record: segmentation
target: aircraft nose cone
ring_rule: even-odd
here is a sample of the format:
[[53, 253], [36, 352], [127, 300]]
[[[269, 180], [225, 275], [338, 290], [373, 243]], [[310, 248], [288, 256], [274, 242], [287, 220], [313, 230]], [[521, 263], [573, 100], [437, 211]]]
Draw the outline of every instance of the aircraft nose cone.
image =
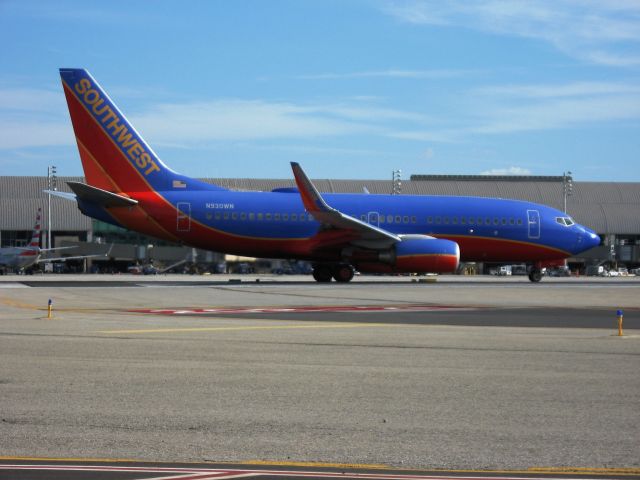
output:
[[600, 245], [601, 241], [600, 236], [595, 233], [595, 232], [588, 230], [587, 231], [589, 239], [588, 242], [591, 247], [592, 248]]
[[601, 241], [600, 237], [596, 233], [591, 230], [587, 228], [584, 228], [584, 243], [586, 248], [592, 248], [600, 245], [600, 241]]

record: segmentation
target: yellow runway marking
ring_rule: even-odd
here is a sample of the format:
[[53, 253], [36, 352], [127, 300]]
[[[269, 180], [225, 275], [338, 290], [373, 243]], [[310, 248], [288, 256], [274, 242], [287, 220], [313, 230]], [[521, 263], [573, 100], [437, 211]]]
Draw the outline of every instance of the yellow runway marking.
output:
[[46, 306], [39, 306], [32, 304], [22, 302], [8, 298], [0, 297], [0, 303], [12, 307], [24, 309], [37, 310], [46, 310]]
[[399, 327], [394, 324], [368, 323], [351, 324], [337, 323], [325, 324], [309, 324], [266, 326], [244, 326], [222, 327], [196, 327], [174, 328], [138, 329], [97, 331], [97, 333], [106, 334], [133, 334], [156, 333], [177, 333], [200, 332], [231, 331], [271, 330], [294, 329], [318, 329], [341, 328], [381, 327]]

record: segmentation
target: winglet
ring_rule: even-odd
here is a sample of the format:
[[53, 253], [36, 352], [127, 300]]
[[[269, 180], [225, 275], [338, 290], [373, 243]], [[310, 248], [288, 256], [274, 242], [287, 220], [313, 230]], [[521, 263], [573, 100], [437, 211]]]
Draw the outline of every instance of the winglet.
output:
[[297, 162], [291, 162], [292, 169], [299, 192], [306, 210], [310, 212], [327, 212], [333, 210], [324, 200], [302, 168]]

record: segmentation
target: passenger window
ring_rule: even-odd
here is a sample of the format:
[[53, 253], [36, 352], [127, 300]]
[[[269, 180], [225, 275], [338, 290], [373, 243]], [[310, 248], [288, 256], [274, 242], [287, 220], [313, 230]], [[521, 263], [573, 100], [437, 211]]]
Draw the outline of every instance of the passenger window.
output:
[[478, 217], [477, 220], [477, 225], [482, 225], [483, 223], [483, 221], [481, 217]]
[[220, 212], [216, 212], [214, 216], [215, 220], [219, 220], [221, 219], [221, 215]]
[[285, 214], [282, 215], [283, 222], [284, 221], [288, 221], [289, 219], [289, 215], [285, 213]]
[[499, 225], [499, 219], [496, 217], [494, 217], [493, 222], [494, 225]]
[[485, 219], [485, 224], [487, 225], [491, 225], [491, 218], [487, 217]]
[[395, 217], [395, 223], [399, 223], [397, 224], [401, 223], [401, 216], [397, 215]]
[[291, 216], [291, 220], [293, 221], [297, 221], [297, 215], [296, 213], [292, 213]]
[[242, 212], [240, 215], [240, 219], [244, 221], [245, 219], [246, 221], [246, 216], [247, 216], [245, 212]]
[[470, 225], [474, 225], [475, 223], [475, 219], [472, 217], [469, 218], [469, 223]]
[[271, 221], [272, 217], [272, 214], [270, 213], [266, 213], [265, 216], [265, 220], [267, 221]]
[[515, 221], [514, 218], [509, 218], [509, 224], [511, 225], [515, 225]]
[[249, 213], [249, 217], [248, 215], [250, 221], [254, 221], [255, 219], [255, 213]]
[[507, 220], [506, 218], [502, 218], [501, 222], [503, 226], [504, 225], [507, 225]]
[[258, 221], [262, 221], [263, 219], [263, 213], [258, 213], [257, 215], [257, 219]]
[[231, 216], [232, 220], [234, 220], [234, 221], [238, 219], [238, 216], [237, 212], [233, 212]]
[[448, 225], [449, 223], [449, 217], [444, 217], [444, 224]]
[[416, 216], [411, 216], [411, 223], [413, 224], [417, 223], [417, 219]]
[[427, 223], [432, 224], [433, 222], [433, 217], [431, 216], [430, 215], [427, 219]]
[[522, 225], [523, 223], [522, 219], [519, 218], [517, 221], [518, 226], [519, 225]]
[[274, 216], [274, 221], [279, 221], [281, 220], [281, 216], [280, 213], [275, 213]]
[[463, 225], [467, 224], [466, 223], [466, 217], [461, 217], [460, 219], [460, 223]]
[[224, 212], [223, 216], [224, 220], [228, 220], [229, 218], [229, 214], [228, 212]]
[[409, 216], [404, 216], [403, 219], [403, 223], [407, 224], [408, 222], [409, 224]]
[[452, 217], [452, 224], [457, 225], [458, 223], [458, 217]]
[[379, 224], [384, 224], [385, 222], [385, 217], [384, 215], [380, 215], [378, 221], [379, 219]]

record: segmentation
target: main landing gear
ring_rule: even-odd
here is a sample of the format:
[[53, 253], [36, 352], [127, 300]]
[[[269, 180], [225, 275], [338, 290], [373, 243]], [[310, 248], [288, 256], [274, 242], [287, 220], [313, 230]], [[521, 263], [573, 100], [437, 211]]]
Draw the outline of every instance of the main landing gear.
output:
[[528, 277], [531, 282], [537, 283], [541, 281], [542, 277], [542, 272], [541, 268], [533, 267], [529, 270]]
[[348, 264], [340, 263], [342, 264], [313, 264], [313, 277], [317, 282], [324, 283], [330, 282], [332, 278], [337, 282], [344, 283], [351, 281], [355, 272], [353, 267]]

